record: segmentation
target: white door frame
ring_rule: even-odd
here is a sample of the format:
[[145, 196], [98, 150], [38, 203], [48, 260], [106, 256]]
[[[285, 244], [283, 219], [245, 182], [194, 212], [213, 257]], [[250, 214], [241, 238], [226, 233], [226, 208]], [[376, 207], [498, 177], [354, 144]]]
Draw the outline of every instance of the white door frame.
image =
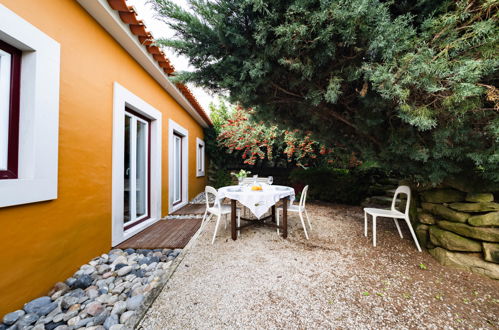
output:
[[[189, 179], [188, 170], [188, 156], [189, 152], [188, 147], [188, 130], [181, 126], [177, 123], [171, 119], [169, 119], [169, 129], [168, 140], [169, 146], [168, 150], [169, 154], [169, 200], [168, 198], [169, 206], [169, 213], [173, 212], [178, 209], [184, 206], [188, 203], [188, 177]], [[182, 200], [180, 203], [173, 205], [174, 174], [173, 172], [174, 164], [174, 135], [175, 133], [182, 136]]]
[[[114, 85], [113, 108], [113, 136], [112, 159], [112, 245], [115, 246], [146, 228], [161, 219], [161, 139], [162, 113], [115, 81]], [[151, 120], [150, 125], [151, 142], [150, 169], [150, 218], [147, 220], [125, 231], [123, 225], [124, 203], [124, 138], [125, 134], [124, 129], [125, 107], [129, 108]]]

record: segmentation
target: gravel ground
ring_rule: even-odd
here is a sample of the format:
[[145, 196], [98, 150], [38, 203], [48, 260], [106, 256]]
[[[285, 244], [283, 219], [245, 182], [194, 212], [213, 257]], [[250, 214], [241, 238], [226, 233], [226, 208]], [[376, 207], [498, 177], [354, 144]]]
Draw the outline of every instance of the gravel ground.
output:
[[392, 220], [378, 221], [378, 246], [374, 248], [370, 239], [363, 236], [363, 217], [361, 208], [318, 203], [307, 205], [313, 227], [308, 242], [304, 237], [298, 217], [291, 212], [288, 240], [280, 239], [272, 228], [251, 227], [241, 231], [241, 238], [236, 241], [230, 240], [230, 229], [224, 230], [222, 226], [214, 245], [210, 244], [215, 222], [210, 222], [145, 316], [138, 328], [147, 329], [194, 329], [261, 328], [272, 329], [361, 328], [482, 328], [497, 329], [499, 325], [499, 282], [468, 272], [441, 266], [425, 252], [419, 254], [405, 227], [404, 239], [400, 239]]

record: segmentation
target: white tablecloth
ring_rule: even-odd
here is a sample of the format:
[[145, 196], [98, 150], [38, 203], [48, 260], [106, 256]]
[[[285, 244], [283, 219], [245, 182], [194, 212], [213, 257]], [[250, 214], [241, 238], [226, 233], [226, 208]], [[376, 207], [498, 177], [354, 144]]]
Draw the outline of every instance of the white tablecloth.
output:
[[233, 186], [223, 187], [218, 190], [218, 198], [220, 199], [227, 198], [239, 201], [243, 205], [247, 207], [257, 218], [261, 218], [267, 211], [281, 199], [289, 196], [291, 202], [295, 200], [295, 192], [293, 188], [285, 186], [271, 186], [262, 184], [262, 191], [252, 191], [250, 186], [246, 187]]

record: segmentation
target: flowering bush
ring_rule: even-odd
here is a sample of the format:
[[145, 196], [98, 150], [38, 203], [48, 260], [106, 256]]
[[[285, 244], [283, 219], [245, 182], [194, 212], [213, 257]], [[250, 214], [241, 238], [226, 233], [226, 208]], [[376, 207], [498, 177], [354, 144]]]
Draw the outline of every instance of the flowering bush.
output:
[[228, 153], [240, 153], [244, 163], [249, 165], [253, 165], [259, 160], [267, 159], [274, 162], [278, 158], [284, 158], [289, 162], [294, 162], [298, 165], [304, 167], [309, 166], [319, 158], [325, 159], [333, 150], [320, 143], [312, 139], [310, 131], [304, 135], [297, 130], [289, 131], [280, 129], [275, 125], [267, 125], [262, 121], [256, 122], [251, 119], [252, 109], [247, 110], [237, 106], [230, 114], [225, 124], [221, 125], [219, 134], [217, 139], [219, 146], [226, 148]]

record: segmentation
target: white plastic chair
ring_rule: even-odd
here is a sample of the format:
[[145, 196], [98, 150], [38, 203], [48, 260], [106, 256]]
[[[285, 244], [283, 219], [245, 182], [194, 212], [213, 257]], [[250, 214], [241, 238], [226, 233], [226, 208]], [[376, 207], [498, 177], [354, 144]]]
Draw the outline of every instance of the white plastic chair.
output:
[[[227, 215], [231, 213], [231, 205], [222, 205], [218, 197], [218, 191], [214, 188], [210, 186], [206, 186], [205, 190], [206, 210], [203, 217], [201, 225], [202, 226], [209, 222], [209, 221], [213, 215], [216, 215], [217, 217], [212, 243], [213, 244], [215, 240], [220, 220], [222, 215], [226, 216], [225, 217], [225, 230], [227, 227]], [[236, 208], [237, 218], [237, 226], [240, 227], [240, 210]], [[213, 204], [213, 206], [210, 206], [209, 201], [209, 194], [213, 194], [215, 197]], [[210, 214], [207, 219], [208, 212]], [[240, 233], [238, 229], [238, 237]]]
[[[305, 215], [310, 229], [312, 229], [311, 222], [310, 222], [308, 214], [305, 208], [307, 194], [309, 186], [308, 185], [303, 188], [301, 195], [300, 200], [298, 205], [294, 205], [291, 203], [287, 208], [287, 212], [292, 212], [299, 213], [300, 218], [304, 231], [306, 239], [309, 239], [305, 223], [303, 216], [304, 213]], [[280, 207], [276, 209], [276, 221], [278, 227], [279, 225], [279, 212], [283, 210], [283, 209], [284, 208]], [[279, 229], [277, 229], [278, 235], [279, 233]]]
[[[392, 218], [394, 221], [398, 231], [401, 238], [403, 238], [403, 236], [397, 219], [404, 219], [408, 226], [411, 234], [417, 247], [418, 251], [421, 252], [420, 246], [414, 231], [410, 222], [409, 213], [410, 204], [411, 196], [411, 189], [407, 186], [399, 186], [396, 190], [393, 198], [390, 210], [385, 209], [371, 208], [364, 208], [364, 234], [367, 238], [368, 223], [367, 214], [371, 215], [373, 218], [373, 246], [376, 247], [376, 223], [377, 217]], [[397, 198], [399, 194], [407, 194], [407, 200], [404, 213], [401, 212], [395, 208]]]
[[256, 177], [258, 178], [251, 177], [247, 177], [245, 178], [244, 178], [242, 183], [246, 185], [248, 184], [252, 184], [255, 180], [256, 178], [256, 182], [259, 183], [266, 183], [268, 182], [268, 178], [266, 177]]
[[[256, 178], [256, 182], [260, 184], [263, 183], [267, 184], [268, 182], [268, 178], [266, 177], [247, 177], [243, 179], [242, 184], [245, 185], [250, 185], [254, 183]], [[243, 212], [244, 216], [247, 216], [248, 214], [248, 208], [243, 206]]]

